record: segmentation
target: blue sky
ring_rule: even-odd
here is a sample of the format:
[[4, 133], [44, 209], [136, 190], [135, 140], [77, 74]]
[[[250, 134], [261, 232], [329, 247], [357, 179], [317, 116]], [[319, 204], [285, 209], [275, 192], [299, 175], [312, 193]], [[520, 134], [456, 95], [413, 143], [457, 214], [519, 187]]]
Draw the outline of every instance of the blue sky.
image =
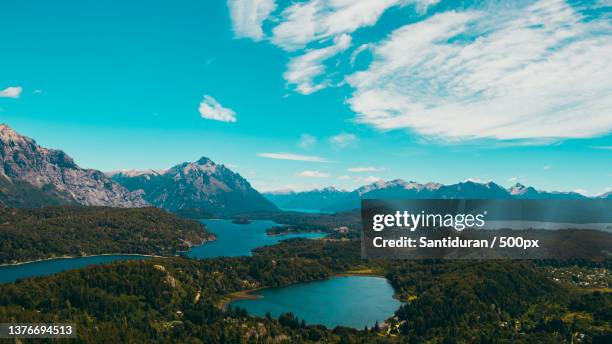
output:
[[8, 1], [0, 3], [0, 27], [3, 33], [0, 57], [0, 120], [48, 147], [65, 149], [81, 166], [108, 171], [122, 169], [163, 169], [204, 155], [241, 173], [259, 190], [306, 189], [330, 185], [350, 189], [381, 178], [452, 183], [468, 179], [493, 180], [505, 186], [520, 182], [549, 190], [577, 190], [589, 194], [599, 194], [612, 189], [612, 6], [610, 1], [511, 1], [362, 0], [126, 1]]

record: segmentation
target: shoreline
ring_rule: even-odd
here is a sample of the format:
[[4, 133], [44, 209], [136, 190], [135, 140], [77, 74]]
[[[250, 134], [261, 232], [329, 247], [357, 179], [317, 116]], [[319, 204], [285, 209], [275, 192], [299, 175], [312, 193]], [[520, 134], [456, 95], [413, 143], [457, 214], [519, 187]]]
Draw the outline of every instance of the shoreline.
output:
[[17, 266], [53, 260], [72, 259], [79, 258], [83, 258], [105, 256], [137, 256], [153, 258], [166, 258], [172, 256], [164, 256], [152, 254], [125, 253], [102, 253], [100, 254], [85, 255], [79, 256], [74, 256], [66, 255], [54, 257], [37, 259], [33, 260], [25, 261], [14, 263], [6, 263], [0, 264], [0, 268], [5, 267]]
[[[263, 298], [263, 295], [253, 295], [257, 292], [266, 289], [273, 288], [266, 286], [261, 288], [243, 290], [231, 293], [224, 297], [216, 303], [216, 306], [221, 309], [225, 310], [232, 302], [240, 300], [255, 300]], [[306, 281], [289, 284], [285, 286], [275, 287], [274, 288], [283, 288], [288, 287], [299, 284], [304, 283], [318, 282], [328, 280], [335, 278], [346, 277], [363, 277], [380, 278], [387, 279], [384, 275], [373, 273], [345, 272], [331, 275], [325, 278]]]

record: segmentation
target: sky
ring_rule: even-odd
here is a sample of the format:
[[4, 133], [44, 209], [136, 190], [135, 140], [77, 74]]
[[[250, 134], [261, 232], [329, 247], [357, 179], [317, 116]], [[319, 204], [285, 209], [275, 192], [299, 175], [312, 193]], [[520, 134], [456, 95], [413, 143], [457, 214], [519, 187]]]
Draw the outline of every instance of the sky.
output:
[[575, 191], [594, 196], [612, 189], [612, 1], [570, 1], [316, 0], [179, 0], [175, 1], [63, 0], [8, 0], [0, 2], [0, 120], [46, 147], [64, 149], [80, 166], [108, 171], [128, 169], [163, 169], [205, 156], [240, 173], [260, 191], [301, 190], [331, 186], [348, 190], [378, 180], [404, 179], [422, 182], [494, 181], [507, 187], [518, 182], [546, 190]]

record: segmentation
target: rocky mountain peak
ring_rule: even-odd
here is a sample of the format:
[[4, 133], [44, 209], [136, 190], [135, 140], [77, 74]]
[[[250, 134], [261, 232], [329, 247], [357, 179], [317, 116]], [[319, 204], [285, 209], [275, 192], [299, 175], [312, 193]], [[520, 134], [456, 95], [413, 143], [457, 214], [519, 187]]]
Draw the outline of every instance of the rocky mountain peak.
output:
[[196, 161], [181, 163], [160, 174], [144, 174], [131, 176], [124, 174], [113, 175], [113, 179], [132, 191], [141, 191], [145, 199], [156, 206], [173, 211], [188, 209], [196, 209], [203, 210], [210, 214], [223, 214], [242, 213], [256, 211], [274, 211], [278, 209], [254, 189], [251, 186], [247, 180], [224, 166], [216, 163], [205, 156]]
[[[71, 157], [61, 150], [49, 149], [41, 147], [31, 138], [21, 135], [3, 123], [0, 127], [0, 170], [6, 179], [4, 187], [0, 189], [4, 199], [17, 199], [9, 203], [28, 206], [27, 200], [18, 200], [26, 196], [13, 193], [23, 193], [27, 191], [31, 198], [40, 199], [36, 204], [48, 204], [43, 199], [53, 197], [51, 204], [72, 203], [87, 205], [125, 207], [138, 207], [148, 205], [137, 193], [131, 193], [99, 171], [91, 169], [83, 169], [78, 166]], [[21, 189], [16, 189], [6, 183], [19, 183]]]

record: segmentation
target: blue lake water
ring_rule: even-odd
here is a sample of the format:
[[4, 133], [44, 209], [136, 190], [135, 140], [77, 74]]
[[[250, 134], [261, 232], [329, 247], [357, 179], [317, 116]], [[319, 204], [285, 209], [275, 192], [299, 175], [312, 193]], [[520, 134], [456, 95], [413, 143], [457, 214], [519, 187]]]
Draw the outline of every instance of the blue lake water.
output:
[[251, 251], [255, 248], [263, 246], [272, 245], [282, 240], [294, 238], [320, 238], [326, 235], [322, 233], [296, 233], [284, 235], [270, 236], [266, 234], [266, 230], [279, 224], [272, 221], [262, 220], [253, 220], [248, 224], [235, 224], [230, 220], [203, 220], [209, 230], [217, 235], [216, 241], [193, 247], [186, 255], [193, 258], [211, 258], [223, 256], [244, 256], [251, 255]]
[[268, 311], [274, 318], [283, 313], [291, 312], [308, 324], [321, 324], [332, 329], [339, 325], [361, 329], [365, 326], [372, 327], [377, 320], [380, 324], [393, 315], [402, 303], [392, 297], [394, 293], [393, 289], [386, 279], [377, 277], [354, 276], [336, 277], [327, 280], [304, 283], [293, 285], [287, 287], [263, 289], [254, 294], [262, 297], [255, 299], [243, 299], [230, 302], [231, 307], [237, 307], [246, 308], [249, 313], [263, 317]]
[[282, 208], [283, 211], [293, 212], [297, 212], [315, 214], [331, 214], [327, 212], [323, 212], [319, 209], [315, 209], [295, 208]]
[[[298, 237], [315, 238], [324, 237], [323, 233], [303, 233], [278, 236], [267, 236], [265, 230], [278, 224], [272, 221], [253, 221], [249, 224], [244, 225], [234, 224], [229, 220], [203, 220], [210, 230], [217, 235], [217, 241], [194, 247], [192, 251], [186, 254], [188, 257], [199, 258], [209, 258], [223, 256], [231, 256], [250, 255], [253, 248], [274, 244], [281, 240]], [[5, 266], [0, 266], [0, 284], [12, 282], [20, 278], [49, 275], [67, 270], [82, 268], [87, 266], [106, 263], [121, 260], [146, 259], [146, 256], [123, 255], [106, 255], [97, 256], [53, 259], [17, 265]]]
[[124, 255], [106, 255], [102, 256], [77, 257], [73, 258], [61, 258], [34, 262], [17, 265], [5, 266], [0, 267], [0, 284], [12, 282], [20, 278], [49, 275], [67, 270], [76, 269], [91, 265], [98, 264], [108, 263], [119, 260], [129, 260], [146, 259], [146, 256]]

